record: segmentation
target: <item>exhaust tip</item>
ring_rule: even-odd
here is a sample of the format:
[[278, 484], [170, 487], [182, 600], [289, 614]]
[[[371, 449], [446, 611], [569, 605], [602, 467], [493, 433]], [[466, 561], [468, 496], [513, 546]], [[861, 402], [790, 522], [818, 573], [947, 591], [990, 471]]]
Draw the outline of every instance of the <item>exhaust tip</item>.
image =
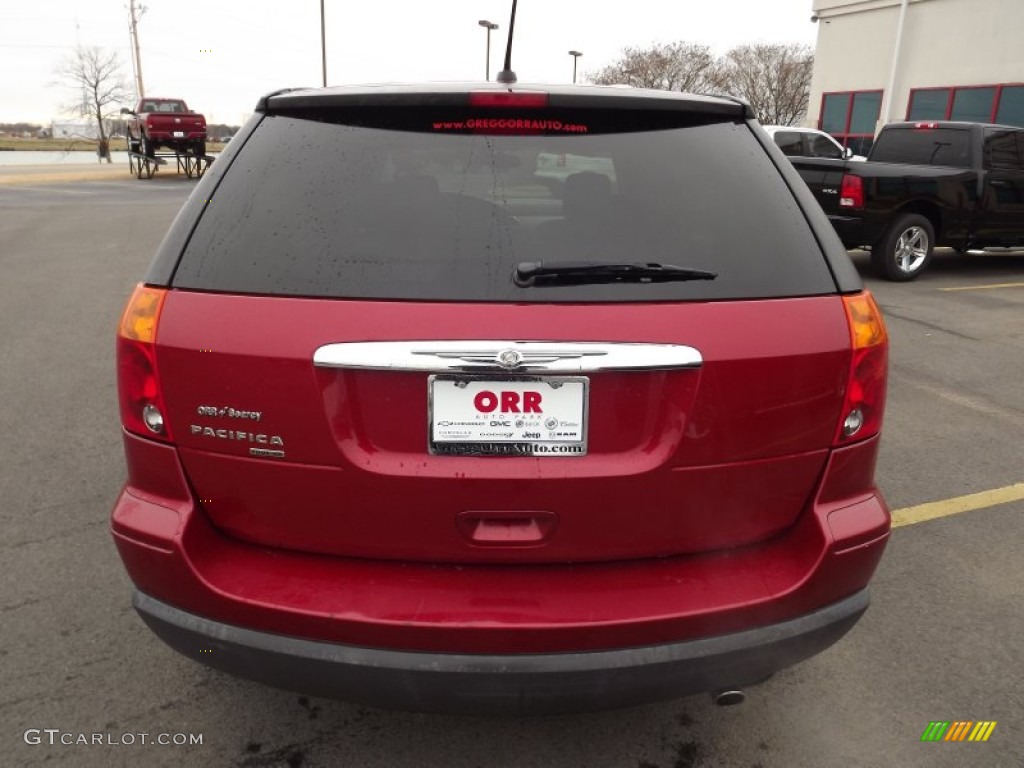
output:
[[715, 704], [722, 707], [738, 705], [745, 701], [745, 694], [742, 690], [734, 689], [718, 691], [712, 695]]

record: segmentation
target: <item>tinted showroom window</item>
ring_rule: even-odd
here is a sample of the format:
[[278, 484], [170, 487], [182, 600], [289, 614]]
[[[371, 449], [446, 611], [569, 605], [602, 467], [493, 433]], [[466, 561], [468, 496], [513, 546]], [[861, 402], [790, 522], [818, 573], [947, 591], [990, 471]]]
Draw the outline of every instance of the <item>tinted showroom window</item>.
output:
[[863, 91], [859, 92], [843, 92], [827, 94], [823, 97], [821, 118], [819, 126], [822, 130], [836, 138], [843, 147], [848, 147], [856, 154], [866, 155], [871, 148], [879, 116], [882, 97], [882, 91]]
[[993, 120], [999, 124], [1024, 127], [1024, 86], [1016, 85], [915, 89], [911, 91], [907, 119], [912, 121], [935, 120], [952, 120], [988, 123]]
[[850, 94], [846, 93], [827, 94], [823, 100], [821, 124], [821, 129], [831, 134], [844, 134], [848, 126]]
[[[790, 190], [746, 122], [705, 123], [661, 113], [646, 121], [632, 112], [559, 115], [557, 134], [529, 128], [544, 123], [502, 122], [498, 134], [467, 132], [465, 114], [423, 117], [399, 110], [378, 116], [322, 114], [266, 117], [236, 156], [195, 228], [173, 278], [176, 287], [260, 294], [393, 299], [508, 301], [639, 301], [801, 295], [835, 291], [823, 254]], [[717, 280], [679, 283], [517, 287], [511, 277], [518, 262], [594, 261], [609, 262], [658, 262], [718, 272]], [[614, 131], [617, 120], [630, 132]], [[531, 111], [531, 121], [548, 117]]]
[[996, 123], [1024, 127], [1024, 86], [1007, 86], [1002, 88], [1000, 102], [996, 117]]
[[996, 89], [992, 87], [985, 88], [968, 88], [956, 89], [950, 115], [952, 120], [975, 122], [990, 122], [992, 107]]
[[850, 117], [850, 124], [847, 133], [858, 135], [871, 134], [875, 133], [880, 111], [882, 96], [882, 92], [865, 92], [854, 94]]
[[912, 92], [908, 114], [908, 120], [946, 120], [949, 101], [949, 89], [920, 89]]

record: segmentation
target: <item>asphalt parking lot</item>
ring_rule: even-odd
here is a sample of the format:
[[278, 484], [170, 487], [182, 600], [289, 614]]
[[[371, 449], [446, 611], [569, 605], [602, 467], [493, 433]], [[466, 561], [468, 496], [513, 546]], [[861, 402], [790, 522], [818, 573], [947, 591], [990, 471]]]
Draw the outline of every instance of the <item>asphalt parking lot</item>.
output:
[[[0, 186], [0, 428], [4, 449], [0, 475], [3, 569], [0, 594], [0, 762], [6, 765], [415, 766], [584, 766], [630, 768], [689, 768], [693, 766], [1020, 766], [1024, 752], [1024, 610], [1024, 557], [1021, 553], [1024, 492], [1024, 255], [938, 255], [930, 270], [913, 284], [884, 283], [865, 276], [886, 314], [892, 342], [889, 403], [878, 477], [900, 523], [873, 583], [873, 605], [852, 633], [833, 649], [750, 690], [743, 706], [719, 709], [705, 696], [603, 714], [525, 719], [447, 717], [379, 711], [262, 687], [197, 666], [169, 650], [148, 631], [130, 608], [131, 588], [109, 536], [107, 517], [123, 476], [113, 363], [113, 331], [124, 302], [193, 182], [159, 177], [150, 182], [126, 180]], [[921, 743], [922, 732], [933, 721], [997, 721], [986, 743]], [[202, 744], [61, 744], [60, 735], [98, 734], [116, 742], [131, 734], [201, 736]], [[866, 254], [853, 255], [866, 275]], [[54, 745], [43, 728], [60, 731]], [[971, 504], [948, 501], [972, 494]]]

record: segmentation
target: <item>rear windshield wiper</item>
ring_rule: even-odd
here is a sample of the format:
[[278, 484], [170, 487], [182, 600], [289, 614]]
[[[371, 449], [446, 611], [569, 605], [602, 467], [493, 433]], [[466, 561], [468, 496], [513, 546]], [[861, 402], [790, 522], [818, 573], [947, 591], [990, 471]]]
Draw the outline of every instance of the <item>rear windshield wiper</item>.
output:
[[521, 262], [514, 268], [513, 281], [521, 287], [527, 287], [600, 283], [655, 283], [700, 280], [714, 280], [718, 275], [714, 272], [659, 263], [615, 263], [583, 261], [539, 262]]

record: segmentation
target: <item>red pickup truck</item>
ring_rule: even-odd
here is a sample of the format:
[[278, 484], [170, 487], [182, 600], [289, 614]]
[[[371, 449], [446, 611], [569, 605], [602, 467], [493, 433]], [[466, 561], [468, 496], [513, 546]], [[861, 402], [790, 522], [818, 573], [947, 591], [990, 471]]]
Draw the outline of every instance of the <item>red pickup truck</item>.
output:
[[204, 116], [188, 109], [186, 103], [180, 99], [145, 97], [139, 101], [134, 110], [122, 109], [122, 113], [133, 117], [128, 121], [127, 134], [130, 149], [152, 157], [159, 148], [168, 148], [180, 154], [192, 154], [199, 158], [206, 154], [206, 121]]

